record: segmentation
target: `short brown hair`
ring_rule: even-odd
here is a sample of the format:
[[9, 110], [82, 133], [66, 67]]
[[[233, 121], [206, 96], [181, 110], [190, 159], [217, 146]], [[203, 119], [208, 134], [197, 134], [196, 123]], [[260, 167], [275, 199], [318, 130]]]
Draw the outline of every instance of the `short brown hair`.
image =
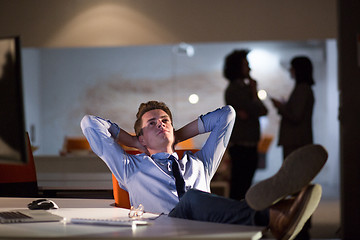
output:
[[136, 115], [136, 120], [134, 125], [134, 129], [136, 134], [136, 136], [138, 136], [142, 135], [142, 117], [146, 112], [157, 109], [163, 110], [169, 117], [171, 121], [171, 124], [173, 124], [173, 122], [172, 115], [170, 110], [164, 102], [153, 101], [149, 101], [146, 103], [141, 103], [138, 109], [138, 111]]

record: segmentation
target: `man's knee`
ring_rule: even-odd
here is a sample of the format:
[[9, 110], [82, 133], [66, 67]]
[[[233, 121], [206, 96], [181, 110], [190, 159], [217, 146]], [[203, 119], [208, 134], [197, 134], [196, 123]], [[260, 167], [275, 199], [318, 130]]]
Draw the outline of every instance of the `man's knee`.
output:
[[192, 210], [191, 210], [194, 206], [191, 205], [201, 202], [199, 198], [204, 192], [194, 189], [189, 189], [182, 197], [179, 202], [175, 207], [169, 214], [170, 217], [176, 217], [180, 218], [191, 219], [192, 217]]

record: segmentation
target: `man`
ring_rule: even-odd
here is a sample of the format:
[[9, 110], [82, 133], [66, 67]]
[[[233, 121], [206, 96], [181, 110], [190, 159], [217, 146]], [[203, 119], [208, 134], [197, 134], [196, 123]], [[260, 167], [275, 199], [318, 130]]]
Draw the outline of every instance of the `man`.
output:
[[[225, 106], [214, 111], [201, 116], [178, 130], [174, 131], [171, 112], [165, 104], [157, 101], [150, 101], [140, 105], [136, 121], [134, 125], [136, 136], [132, 136], [112, 122], [98, 117], [86, 115], [81, 122], [81, 127], [93, 150], [108, 166], [119, 182], [120, 187], [128, 191], [131, 205], [136, 206], [142, 204], [146, 212], [165, 213], [172, 217], [176, 217], [196, 220], [247, 225], [268, 226], [275, 237], [281, 239], [292, 239], [316, 208], [321, 196], [321, 186], [308, 184], [314, 178], [326, 161], [327, 155], [324, 149], [319, 146], [311, 146], [290, 156], [286, 166], [271, 178], [263, 181], [249, 190], [246, 200], [239, 201], [225, 198], [210, 194], [210, 182], [220, 162], [229, 141], [235, 117], [235, 110], [230, 106]], [[208, 139], [200, 151], [195, 153], [186, 152], [181, 160], [173, 149], [176, 143], [206, 132], [210, 132]], [[297, 179], [292, 179], [293, 172], [302, 171], [298, 167], [299, 158], [311, 171], [300, 172], [302, 176]], [[138, 148], [145, 153], [135, 155], [127, 154], [120, 145]], [[299, 192], [295, 198], [281, 200], [287, 196]], [[282, 188], [276, 188], [278, 183]]]

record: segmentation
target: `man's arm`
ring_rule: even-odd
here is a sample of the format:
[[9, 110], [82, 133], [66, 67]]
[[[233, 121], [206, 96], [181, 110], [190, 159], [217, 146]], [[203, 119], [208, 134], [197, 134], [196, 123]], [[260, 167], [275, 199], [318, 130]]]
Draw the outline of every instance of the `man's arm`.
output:
[[[238, 119], [243, 120], [252, 119], [256, 119], [262, 116], [267, 115], [268, 111], [266, 107], [263, 103], [259, 98], [257, 94], [257, 82], [249, 76], [250, 83], [248, 87], [244, 86], [243, 87], [229, 88], [225, 91], [225, 98], [226, 104], [231, 105], [236, 111]], [[248, 92], [250, 88], [250, 99]]]
[[149, 151], [142, 145], [140, 143], [137, 136], [134, 136], [130, 134], [124, 130], [120, 128], [119, 127], [119, 131], [116, 137], [115, 138], [115, 142], [119, 144], [120, 145], [126, 145], [124, 146], [135, 148], [142, 152], [146, 153], [147, 155], [151, 155], [147, 152]]
[[134, 168], [134, 160], [135, 158], [131, 155], [126, 153], [124, 149], [120, 145], [115, 143], [115, 139], [118, 135], [122, 136], [126, 132], [120, 129], [117, 124], [113, 123], [109, 120], [104, 119], [96, 116], [89, 115], [85, 115], [81, 121], [81, 128], [91, 147], [94, 153], [100, 157], [107, 165], [111, 171], [115, 176], [119, 182], [120, 186], [124, 189], [126, 189], [126, 183], [128, 174], [131, 174], [131, 172]]
[[108, 132], [112, 138], [113, 138], [115, 142], [121, 146], [125, 146], [135, 148], [143, 152], [147, 153], [147, 149], [142, 146], [139, 141], [137, 137], [130, 134], [126, 131], [121, 128], [115, 123], [114, 123], [109, 120], [103, 119], [99, 117], [87, 115], [83, 118], [81, 122], [81, 126], [85, 135], [88, 139], [89, 141], [90, 136], [84, 130], [90, 126], [93, 126], [90, 128], [96, 129], [99, 133], [103, 132], [106, 136]]
[[179, 142], [181, 142], [193, 137], [197, 136], [199, 133], [198, 123], [198, 119], [195, 120], [189, 123], [175, 132], [175, 144]]
[[81, 128], [91, 147], [95, 154], [97, 154], [100, 158], [104, 153], [104, 149], [105, 149], [112, 145], [116, 137], [121, 131], [117, 124], [113, 123], [109, 120], [104, 119], [100, 117], [89, 115], [85, 115], [81, 121]]
[[199, 134], [203, 133], [210, 132], [209, 136], [201, 150], [196, 153], [204, 163], [210, 180], [215, 173], [219, 165], [223, 155], [227, 147], [231, 134], [235, 120], [235, 111], [232, 107], [228, 105], [218, 109], [214, 111], [201, 116], [199, 120]]
[[305, 117], [307, 112], [311, 109], [312, 109], [314, 101], [313, 93], [310, 86], [304, 84], [300, 84], [295, 87], [295, 88], [290, 96], [288, 102], [284, 104], [281, 108], [278, 108], [278, 112], [281, 116], [294, 124], [298, 124], [302, 122], [303, 121]]

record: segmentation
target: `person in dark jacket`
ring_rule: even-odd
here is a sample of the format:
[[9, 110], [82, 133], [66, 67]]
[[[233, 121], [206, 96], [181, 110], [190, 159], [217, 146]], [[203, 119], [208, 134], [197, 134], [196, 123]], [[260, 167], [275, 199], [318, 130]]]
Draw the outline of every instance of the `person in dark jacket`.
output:
[[[285, 160], [289, 154], [303, 146], [314, 143], [313, 142], [312, 117], [314, 104], [315, 100], [312, 85], [314, 85], [313, 74], [313, 68], [311, 60], [307, 57], [303, 56], [297, 56], [292, 59], [290, 71], [291, 76], [295, 81], [295, 86], [287, 102], [285, 103], [273, 98], [271, 99], [281, 117], [281, 120], [278, 145], [282, 146], [283, 150], [283, 159]], [[296, 239], [306, 240], [310, 239], [309, 230], [311, 226], [311, 221], [309, 220], [305, 225], [303, 229], [299, 234]]]
[[231, 137], [228, 150], [231, 160], [231, 171], [230, 198], [239, 200], [244, 198], [247, 191], [251, 185], [259, 160], [257, 146], [260, 139], [260, 125], [259, 118], [267, 114], [267, 109], [257, 95], [257, 83], [250, 75], [250, 69], [247, 57], [249, 51], [245, 50], [235, 50], [226, 56], [223, 73], [225, 78], [230, 82], [225, 91], [225, 100], [226, 104], [233, 106], [236, 112], [236, 118], [234, 128]]

